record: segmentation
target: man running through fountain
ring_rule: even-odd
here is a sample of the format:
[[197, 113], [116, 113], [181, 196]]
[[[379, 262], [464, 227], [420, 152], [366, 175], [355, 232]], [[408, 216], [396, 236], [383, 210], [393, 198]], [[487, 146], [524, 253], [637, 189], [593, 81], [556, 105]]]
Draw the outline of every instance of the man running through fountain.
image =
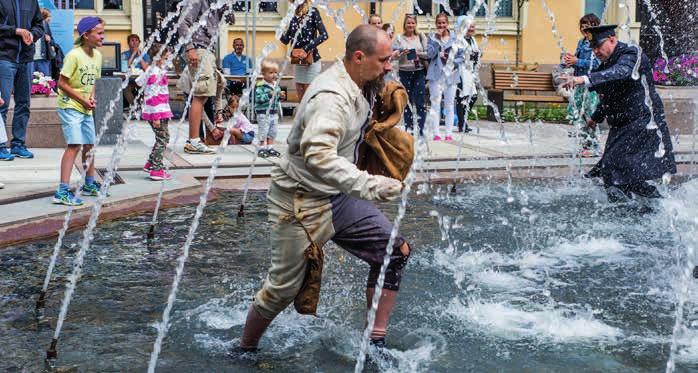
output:
[[[273, 319], [291, 303], [301, 290], [308, 265], [304, 257], [306, 249], [323, 246], [329, 239], [370, 265], [366, 294], [369, 308], [392, 229], [392, 225], [370, 200], [387, 201], [399, 198], [403, 185], [401, 181], [359, 170], [355, 164], [356, 156], [370, 117], [372, 102], [382, 87], [384, 75], [391, 71], [391, 38], [384, 32], [371, 25], [361, 25], [352, 31], [347, 38], [345, 56], [314, 80], [302, 100], [288, 139], [288, 150], [271, 172], [272, 182], [267, 196], [269, 217], [271, 224], [272, 264], [262, 288], [255, 296], [249, 310], [239, 347], [233, 349], [232, 354], [256, 351], [259, 340]], [[374, 346], [383, 346], [389, 317], [395, 303], [403, 269], [409, 256], [409, 246], [402, 237], [397, 237], [394, 242], [371, 337]]]
[[[602, 176], [610, 202], [617, 202], [638, 196], [650, 198], [660, 198], [661, 196], [655, 187], [647, 183], [647, 180], [660, 179], [666, 174], [676, 173], [676, 169], [671, 139], [665, 119], [663, 104], [654, 86], [650, 61], [645, 54], [641, 54], [638, 76], [635, 80], [632, 75], [638, 57], [638, 48], [618, 41], [615, 32], [616, 25], [603, 25], [585, 29], [594, 53], [602, 62], [598, 68], [588, 75], [570, 78], [566, 85], [572, 87], [583, 84], [591, 90], [599, 93], [600, 101], [596, 110], [586, 122], [593, 129], [599, 123], [606, 119], [610, 128], [602, 160], [588, 173], [592, 177]], [[648, 126], [651, 122], [650, 108], [645, 104], [645, 86], [643, 86], [643, 75], [651, 100], [651, 108], [656, 125]]]

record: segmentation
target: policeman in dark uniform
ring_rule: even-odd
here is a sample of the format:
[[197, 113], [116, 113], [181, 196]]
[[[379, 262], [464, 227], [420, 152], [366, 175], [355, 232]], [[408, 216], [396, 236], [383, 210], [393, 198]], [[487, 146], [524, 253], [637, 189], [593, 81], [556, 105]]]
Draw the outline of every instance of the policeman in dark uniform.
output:
[[[602, 177], [610, 202], [614, 202], [638, 196], [653, 198], [661, 198], [657, 189], [645, 181], [662, 178], [666, 174], [676, 173], [676, 169], [671, 139], [666, 122], [663, 104], [654, 86], [650, 61], [645, 54], [638, 55], [638, 48], [618, 41], [615, 32], [616, 25], [602, 25], [586, 29], [587, 37], [596, 57], [601, 60], [600, 66], [587, 76], [570, 77], [565, 86], [572, 87], [583, 84], [591, 90], [599, 93], [600, 102], [596, 110], [586, 122], [592, 127], [606, 119], [610, 129], [603, 156], [599, 163], [587, 174], [592, 177]], [[645, 89], [642, 82], [642, 75], [646, 79], [655, 123], [651, 123], [650, 109], [645, 103]], [[640, 57], [639, 74], [633, 78], [633, 71], [638, 58]]]

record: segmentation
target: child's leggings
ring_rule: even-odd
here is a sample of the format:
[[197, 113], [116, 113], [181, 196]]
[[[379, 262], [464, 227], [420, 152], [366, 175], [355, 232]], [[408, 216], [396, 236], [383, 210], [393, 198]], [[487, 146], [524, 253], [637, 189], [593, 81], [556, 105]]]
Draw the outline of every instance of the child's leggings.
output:
[[163, 155], [169, 141], [168, 122], [167, 118], [159, 121], [159, 125], [156, 125], [154, 121], [148, 121], [155, 135], [155, 142], [149, 157], [148, 162], [150, 162], [152, 170], [159, 170], [164, 168], [163, 159]]

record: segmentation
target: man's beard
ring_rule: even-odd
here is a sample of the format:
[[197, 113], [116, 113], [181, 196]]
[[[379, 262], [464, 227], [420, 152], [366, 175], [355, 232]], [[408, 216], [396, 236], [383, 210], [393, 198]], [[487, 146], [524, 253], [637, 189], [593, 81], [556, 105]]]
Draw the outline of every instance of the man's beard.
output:
[[373, 80], [365, 82], [363, 89], [364, 95], [369, 102], [375, 102], [385, 85], [384, 74], [381, 74], [380, 76]]

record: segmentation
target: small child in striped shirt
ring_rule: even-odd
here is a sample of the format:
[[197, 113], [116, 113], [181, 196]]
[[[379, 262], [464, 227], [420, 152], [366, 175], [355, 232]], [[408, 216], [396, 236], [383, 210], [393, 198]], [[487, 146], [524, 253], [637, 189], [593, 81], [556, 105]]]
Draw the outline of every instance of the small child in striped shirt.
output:
[[[148, 68], [135, 82], [140, 86], [145, 86], [144, 99], [142, 110], [142, 119], [148, 121], [155, 135], [155, 143], [143, 170], [149, 174], [150, 179], [158, 181], [171, 179], [171, 175], [164, 170], [163, 154], [169, 141], [168, 122], [173, 115], [169, 105], [169, 95], [167, 74], [167, 70], [164, 66], [171, 52], [169, 49], [161, 45], [154, 45], [149, 52], [154, 61]], [[161, 56], [157, 56], [160, 51], [162, 49]]]

